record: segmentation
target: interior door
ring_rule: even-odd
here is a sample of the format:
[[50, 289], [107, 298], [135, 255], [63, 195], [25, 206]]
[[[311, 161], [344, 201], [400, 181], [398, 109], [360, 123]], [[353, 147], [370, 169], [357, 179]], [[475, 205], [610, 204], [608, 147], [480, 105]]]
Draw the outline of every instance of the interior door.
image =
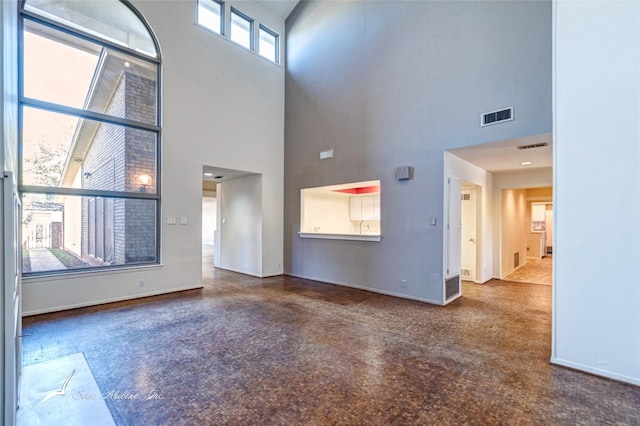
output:
[[15, 424], [15, 416], [18, 405], [22, 359], [21, 338], [21, 260], [19, 254], [21, 249], [20, 236], [20, 200], [14, 182], [12, 173], [5, 172], [2, 178], [3, 182], [2, 188], [3, 194], [3, 224], [4, 242], [3, 249], [4, 271], [4, 307], [4, 373], [5, 377], [4, 388], [4, 424], [10, 425]]
[[447, 249], [446, 276], [447, 278], [460, 275], [461, 262], [461, 181], [458, 177], [447, 177], [448, 204], [446, 238]]
[[468, 187], [461, 190], [461, 210], [462, 222], [461, 233], [461, 278], [466, 280], [475, 281], [476, 270], [477, 246], [477, 223], [476, 192], [475, 188]]

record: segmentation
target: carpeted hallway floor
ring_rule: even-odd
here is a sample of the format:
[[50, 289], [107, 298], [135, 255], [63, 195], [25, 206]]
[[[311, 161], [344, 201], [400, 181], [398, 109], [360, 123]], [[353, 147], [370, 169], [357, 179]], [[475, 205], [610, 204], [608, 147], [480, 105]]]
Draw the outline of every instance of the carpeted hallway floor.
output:
[[138, 399], [105, 399], [117, 425], [298, 425], [351, 424], [355, 425], [460, 424], [640, 424], [640, 389], [549, 364], [551, 337], [551, 287], [495, 281], [483, 285], [463, 284], [464, 297], [444, 308], [290, 277], [260, 279], [212, 269], [210, 257], [205, 258], [205, 289], [84, 309], [24, 318], [24, 363], [30, 364], [82, 351], [102, 393], [114, 395], [113, 391], [140, 395]]
[[552, 285], [552, 255], [548, 255], [540, 259], [527, 259], [527, 262], [522, 266], [503, 278], [504, 280], [509, 281], [521, 282], [548, 285]]

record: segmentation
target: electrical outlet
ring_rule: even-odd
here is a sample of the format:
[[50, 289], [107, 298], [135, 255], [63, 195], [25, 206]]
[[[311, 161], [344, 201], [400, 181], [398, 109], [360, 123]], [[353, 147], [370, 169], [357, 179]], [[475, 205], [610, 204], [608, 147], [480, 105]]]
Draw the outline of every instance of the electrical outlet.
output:
[[139, 282], [139, 286], [140, 288], [144, 287], [144, 279], [140, 279]]
[[401, 286], [402, 288], [406, 288], [407, 286], [407, 280], [404, 280], [404, 279], [400, 281]]

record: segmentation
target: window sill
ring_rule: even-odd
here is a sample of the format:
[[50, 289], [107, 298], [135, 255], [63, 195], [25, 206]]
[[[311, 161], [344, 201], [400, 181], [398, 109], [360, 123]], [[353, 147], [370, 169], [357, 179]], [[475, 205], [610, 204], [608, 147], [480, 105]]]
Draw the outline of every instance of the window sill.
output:
[[62, 270], [38, 273], [30, 273], [26, 276], [22, 276], [22, 283], [27, 284], [31, 282], [51, 281], [55, 281], [67, 278], [80, 278], [85, 277], [89, 278], [93, 276], [107, 275], [129, 273], [144, 269], [162, 269], [162, 263], [154, 263], [152, 264], [146, 264], [114, 267], [101, 269], [80, 269], [69, 271]]
[[377, 242], [381, 241], [381, 234], [337, 234], [317, 233], [313, 233], [299, 232], [298, 234], [300, 238], [322, 239], [341, 240], [364, 241]]

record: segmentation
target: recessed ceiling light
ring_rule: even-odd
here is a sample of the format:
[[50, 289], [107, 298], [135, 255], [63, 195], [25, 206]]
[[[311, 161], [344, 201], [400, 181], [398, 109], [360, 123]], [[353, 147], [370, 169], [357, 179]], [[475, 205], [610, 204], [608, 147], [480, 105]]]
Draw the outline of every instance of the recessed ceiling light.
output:
[[205, 172], [204, 175], [204, 176], [211, 177], [213, 176], [213, 173], [209, 172]]
[[530, 165], [533, 163], [530, 161], [524, 161], [520, 163], [522, 164], [521, 165], [525, 166]]
[[126, 62], [125, 60], [124, 65], [126, 68], [130, 68], [131, 64], [127, 61]]

